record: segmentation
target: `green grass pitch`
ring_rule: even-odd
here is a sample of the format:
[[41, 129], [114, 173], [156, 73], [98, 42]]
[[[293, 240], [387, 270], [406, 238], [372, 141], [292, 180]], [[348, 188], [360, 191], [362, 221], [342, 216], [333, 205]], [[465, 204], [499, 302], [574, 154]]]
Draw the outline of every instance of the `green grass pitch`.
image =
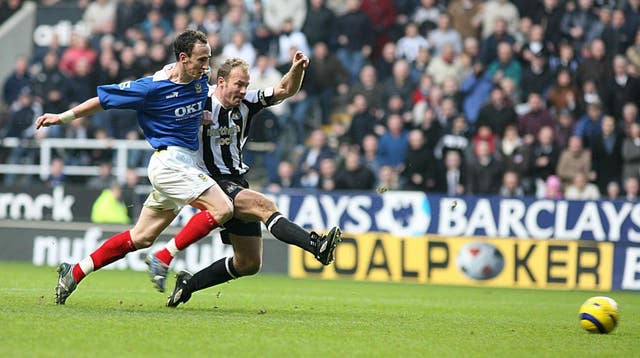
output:
[[[584, 300], [599, 293], [593, 292], [504, 289], [359, 282], [348, 281], [296, 280], [284, 276], [262, 275], [245, 278], [195, 294], [189, 303], [174, 310], [164, 307], [166, 295], [154, 291], [144, 272], [102, 270], [85, 279], [64, 306], [53, 305], [53, 289], [57, 276], [53, 267], [36, 267], [26, 264], [0, 263], [0, 357], [91, 357], [156, 356], [179, 357], [201, 356], [254, 357], [442, 357], [510, 357], [533, 356], [562, 357], [633, 357], [640, 351], [640, 294], [627, 292], [605, 293], [618, 301], [621, 308], [621, 322], [611, 335], [589, 334], [578, 325], [577, 310]], [[173, 278], [168, 286], [173, 287]]]

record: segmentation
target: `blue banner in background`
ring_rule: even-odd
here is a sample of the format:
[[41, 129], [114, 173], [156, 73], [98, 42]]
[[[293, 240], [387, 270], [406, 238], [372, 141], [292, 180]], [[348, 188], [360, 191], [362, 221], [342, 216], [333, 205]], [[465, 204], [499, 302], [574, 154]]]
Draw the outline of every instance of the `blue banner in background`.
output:
[[592, 240], [640, 244], [640, 204], [633, 202], [544, 200], [529, 198], [520, 199], [496, 197], [450, 197], [439, 195], [430, 195], [420, 192], [389, 192], [379, 195], [352, 192], [340, 194], [331, 193], [288, 192], [271, 195], [282, 212], [297, 223], [308, 228], [321, 230], [339, 224], [346, 232], [359, 233], [374, 231], [406, 236], [417, 236], [430, 233], [446, 236], [478, 236], [567, 239], [572, 240]]

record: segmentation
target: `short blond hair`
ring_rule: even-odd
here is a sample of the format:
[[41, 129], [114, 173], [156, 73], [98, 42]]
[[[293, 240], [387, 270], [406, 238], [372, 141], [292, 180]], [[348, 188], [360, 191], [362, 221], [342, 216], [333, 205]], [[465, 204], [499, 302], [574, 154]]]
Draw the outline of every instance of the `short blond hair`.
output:
[[244, 71], [249, 72], [249, 66], [247, 62], [240, 58], [229, 58], [222, 63], [219, 67], [217, 71], [217, 77], [221, 77], [226, 80], [228, 79], [229, 75], [234, 68], [240, 68]]

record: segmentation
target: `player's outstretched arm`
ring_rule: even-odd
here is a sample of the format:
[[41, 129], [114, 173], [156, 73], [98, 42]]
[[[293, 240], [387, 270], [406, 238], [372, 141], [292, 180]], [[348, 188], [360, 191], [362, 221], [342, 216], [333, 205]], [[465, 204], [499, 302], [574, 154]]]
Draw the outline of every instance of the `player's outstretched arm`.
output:
[[43, 127], [48, 127], [54, 125], [66, 124], [77, 118], [85, 117], [103, 110], [98, 97], [93, 97], [65, 112], [58, 114], [45, 113], [36, 120], [36, 129]]
[[297, 51], [294, 56], [292, 61], [292, 65], [290, 69], [282, 78], [279, 84], [274, 90], [274, 97], [276, 101], [280, 101], [295, 95], [300, 89], [304, 75], [305, 70], [309, 64], [309, 59], [302, 51]]

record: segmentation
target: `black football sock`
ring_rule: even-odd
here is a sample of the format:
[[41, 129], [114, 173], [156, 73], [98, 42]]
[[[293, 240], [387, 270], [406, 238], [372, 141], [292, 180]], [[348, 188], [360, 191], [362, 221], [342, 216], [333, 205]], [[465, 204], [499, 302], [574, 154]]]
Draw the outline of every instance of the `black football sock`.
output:
[[233, 265], [233, 260], [231, 256], [226, 258], [223, 258], [215, 262], [209, 266], [195, 273], [187, 283], [186, 288], [191, 293], [229, 281], [236, 278], [240, 277]]
[[314, 252], [315, 242], [312, 240], [309, 232], [292, 222], [279, 212], [274, 212], [265, 224], [267, 228], [278, 240], [295, 245], [309, 252]]

